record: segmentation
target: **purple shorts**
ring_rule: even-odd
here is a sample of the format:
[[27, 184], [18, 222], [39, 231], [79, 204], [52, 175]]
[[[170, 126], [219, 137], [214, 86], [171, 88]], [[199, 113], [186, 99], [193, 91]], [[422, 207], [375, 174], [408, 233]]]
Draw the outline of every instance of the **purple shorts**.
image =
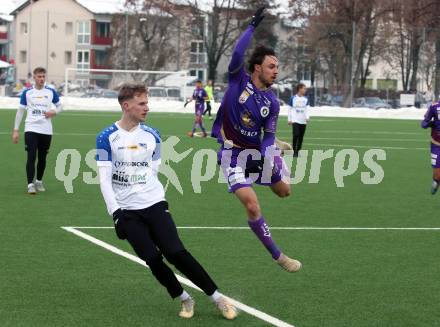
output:
[[204, 107], [204, 105], [202, 104], [196, 104], [195, 107], [195, 115], [199, 116], [203, 115]]
[[439, 146], [435, 144], [431, 143], [431, 158], [432, 168], [440, 168], [440, 146]]
[[224, 149], [222, 146], [218, 152], [218, 163], [220, 166], [227, 182], [229, 192], [234, 192], [239, 189], [245, 187], [251, 187], [254, 182], [259, 185], [270, 186], [282, 180], [284, 176], [289, 176], [289, 173], [286, 164], [281, 156], [275, 156], [273, 159], [273, 166], [266, 162], [263, 171], [259, 174], [256, 173], [246, 176], [245, 172], [246, 162], [252, 159], [252, 154], [249, 153], [250, 149], [239, 149], [235, 148], [231, 149]]

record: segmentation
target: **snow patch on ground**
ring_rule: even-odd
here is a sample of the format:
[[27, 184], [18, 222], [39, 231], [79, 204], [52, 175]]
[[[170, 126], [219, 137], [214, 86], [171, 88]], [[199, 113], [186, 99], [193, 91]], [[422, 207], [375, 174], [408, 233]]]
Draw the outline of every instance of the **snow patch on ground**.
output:
[[[371, 118], [390, 119], [400, 119], [419, 120], [423, 119], [424, 114], [426, 110], [413, 107], [397, 109], [384, 109], [374, 110], [366, 108], [348, 108], [324, 106], [325, 107], [314, 107], [310, 108], [310, 116], [325, 117]], [[61, 101], [63, 105], [64, 110], [69, 111], [90, 111], [117, 112], [121, 111], [117, 99], [91, 98], [61, 97]], [[150, 112], [180, 113], [194, 113], [194, 105], [190, 104], [184, 109], [183, 102], [177, 101], [158, 101], [151, 99], [149, 102]], [[19, 98], [4, 97], [0, 97], [0, 109], [14, 109], [18, 108], [19, 102]], [[287, 106], [282, 106], [280, 112], [280, 116], [287, 116]], [[220, 104], [218, 103], [213, 103], [211, 112], [216, 113]]]

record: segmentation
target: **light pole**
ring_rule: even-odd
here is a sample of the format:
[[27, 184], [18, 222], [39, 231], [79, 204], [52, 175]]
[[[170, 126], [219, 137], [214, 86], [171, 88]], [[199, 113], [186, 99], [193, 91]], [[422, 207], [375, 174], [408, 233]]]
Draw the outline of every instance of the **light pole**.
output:
[[128, 44], [128, 11], [126, 11], [125, 14], [125, 33], [124, 50], [124, 69], [127, 70], [127, 62]]

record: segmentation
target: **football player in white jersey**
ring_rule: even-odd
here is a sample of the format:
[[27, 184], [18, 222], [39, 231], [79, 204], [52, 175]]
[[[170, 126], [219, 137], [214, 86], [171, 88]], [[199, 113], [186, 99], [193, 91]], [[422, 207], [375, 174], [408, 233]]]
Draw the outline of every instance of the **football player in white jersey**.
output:
[[[57, 92], [52, 88], [45, 85], [46, 77], [46, 70], [41, 67], [36, 67], [33, 72], [34, 85], [30, 88], [24, 89], [21, 95], [19, 107], [17, 111], [12, 136], [13, 143], [18, 143], [19, 137], [19, 129], [25, 110], [27, 111], [25, 123], [25, 148], [27, 152], [27, 160], [26, 167], [28, 190], [28, 194], [36, 194], [36, 190], [40, 192], [45, 191], [42, 181], [46, 164], [46, 158], [50, 145], [53, 132], [51, 119], [62, 110], [61, 104]], [[36, 179], [34, 184], [35, 168], [35, 162], [38, 157]]]
[[307, 124], [310, 120], [308, 99], [305, 95], [307, 90], [305, 84], [299, 83], [296, 88], [297, 92], [295, 96], [292, 96], [289, 102], [288, 115], [288, 124], [292, 126], [292, 145], [294, 152], [293, 156], [297, 158], [302, 147], [303, 140], [305, 133]]
[[148, 110], [147, 88], [141, 83], [124, 83], [119, 92], [118, 100], [122, 109], [122, 118], [102, 131], [97, 137], [97, 163], [99, 174], [100, 186], [109, 214], [113, 216], [114, 225], [118, 238], [127, 240], [140, 258], [146, 262], [155, 278], [165, 287], [172, 298], [181, 298], [180, 318], [191, 318], [194, 313], [194, 300], [183, 288], [170, 268], [163, 261], [163, 256], [211, 298], [226, 319], [235, 319], [237, 311], [227, 298], [218, 292], [217, 286], [205, 270], [185, 248], [180, 239], [166, 200], [164, 189], [157, 176], [159, 168], [161, 139], [158, 131], [144, 124]]

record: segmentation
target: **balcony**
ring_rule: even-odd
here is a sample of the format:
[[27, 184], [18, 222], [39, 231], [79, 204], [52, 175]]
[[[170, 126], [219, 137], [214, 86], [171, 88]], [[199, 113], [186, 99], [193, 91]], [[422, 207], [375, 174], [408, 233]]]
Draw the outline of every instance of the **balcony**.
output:
[[0, 31], [0, 44], [3, 44], [8, 42], [8, 34], [9, 33], [5, 32]]
[[104, 22], [100, 22], [92, 21], [92, 38], [91, 43], [92, 45], [105, 46], [111, 46], [112, 44], [112, 38], [110, 35], [110, 23]]
[[112, 44], [112, 38], [110, 37], [102, 37], [95, 35], [93, 35], [92, 40], [92, 45], [98, 45], [111, 46]]
[[[109, 55], [108, 51], [98, 50], [92, 50], [91, 53], [91, 68], [96, 69], [111, 69], [111, 65], [109, 63]], [[99, 72], [95, 72], [95, 74], [107, 74], [109, 73]]]

